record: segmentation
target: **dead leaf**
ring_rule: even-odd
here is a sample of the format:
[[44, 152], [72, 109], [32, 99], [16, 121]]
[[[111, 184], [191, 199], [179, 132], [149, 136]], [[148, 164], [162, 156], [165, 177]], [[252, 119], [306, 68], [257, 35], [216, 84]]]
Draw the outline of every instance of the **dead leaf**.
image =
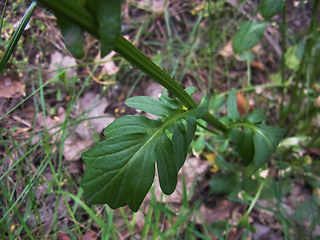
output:
[[233, 54], [232, 44], [232, 40], [231, 40], [222, 48], [224, 49], [220, 50], [219, 54], [222, 56], [227, 58], [233, 56], [234, 52]]
[[[99, 117], [106, 114], [104, 112], [109, 103], [106, 98], [100, 99], [100, 95], [92, 92], [88, 92], [79, 100], [78, 105], [79, 110], [78, 114], [80, 114], [88, 112], [86, 116], [88, 118], [95, 118], [85, 121], [81, 122], [75, 129], [75, 134], [71, 135], [66, 139], [63, 152], [65, 160], [69, 161], [73, 161], [81, 159], [81, 153], [85, 150], [91, 145], [95, 142], [94, 137], [94, 132], [101, 134], [104, 128], [115, 119], [112, 117], [107, 117], [101, 118]], [[72, 169], [72, 167], [76, 167], [73, 163], [73, 166], [70, 165], [70, 172], [75, 173], [81, 168]]]
[[71, 67], [74, 66], [77, 64], [75, 58], [72, 57], [67, 55], [63, 56], [61, 52], [57, 51], [51, 55], [51, 62], [49, 67], [45, 72], [49, 75], [45, 76], [50, 79], [56, 76], [59, 71], [65, 71], [67, 76], [67, 78], [71, 78], [76, 72], [76, 69]]
[[153, 12], [163, 12], [164, 10], [164, 0], [152, 0], [154, 1], [146, 0], [137, 0], [137, 7], [143, 9], [147, 9]]
[[[93, 137], [92, 137], [88, 139], [82, 139], [77, 136], [78, 135], [74, 135], [67, 138], [64, 143], [64, 149], [63, 153], [65, 161], [72, 161], [79, 160], [81, 157], [81, 153], [94, 143], [94, 141]], [[73, 168], [78, 166], [74, 165], [70, 167], [70, 173], [78, 173], [79, 168]]]
[[86, 232], [86, 233], [82, 235], [82, 240], [93, 240], [97, 239], [97, 233], [93, 231], [89, 231], [91, 232]]
[[236, 96], [237, 98], [237, 106], [239, 113], [243, 116], [253, 111], [254, 107], [249, 105], [249, 104], [243, 93], [239, 93], [239, 91]]
[[67, 235], [64, 233], [59, 233], [57, 237], [58, 240], [71, 240], [71, 238]]
[[259, 70], [264, 72], [265, 71], [266, 71], [264, 64], [260, 62], [256, 61], [252, 61], [251, 63], [251, 67], [259, 69]]
[[116, 53], [116, 52], [113, 51], [108, 54], [108, 55], [101, 59], [100, 55], [100, 51], [94, 60], [94, 62], [102, 62], [98, 64], [102, 67], [101, 72], [103, 74], [112, 75], [116, 74], [119, 70], [119, 67], [115, 65], [114, 61], [112, 61], [112, 59]]
[[25, 96], [25, 86], [18, 78], [14, 79], [13, 80], [13, 76], [0, 75], [0, 97], [7, 98], [17, 98], [21, 96]]
[[211, 208], [206, 207], [205, 205], [201, 205], [200, 210], [201, 214], [204, 219], [205, 222], [209, 224], [220, 220], [221, 221], [225, 221], [231, 218], [233, 210], [235, 209], [236, 205], [236, 204], [226, 199], [219, 201], [215, 207]]

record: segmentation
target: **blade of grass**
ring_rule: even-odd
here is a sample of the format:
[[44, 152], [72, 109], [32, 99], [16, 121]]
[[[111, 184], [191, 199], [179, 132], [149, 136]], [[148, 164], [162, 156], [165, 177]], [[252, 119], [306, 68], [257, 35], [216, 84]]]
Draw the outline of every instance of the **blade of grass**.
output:
[[0, 74], [3, 72], [20, 38], [25, 28], [28, 23], [37, 4], [36, 0], [35, 2], [34, 0], [30, 5], [28, 9], [24, 15], [18, 27], [14, 33], [0, 61]]
[[0, 21], [0, 36], [2, 32], [3, 23], [4, 15], [5, 15], [6, 7], [8, 0], [6, 0], [4, 4], [4, 5], [1, 18]]
[[107, 227], [104, 223], [103, 219], [99, 218], [93, 211], [93, 210], [86, 205], [79, 197], [68, 192], [60, 191], [55, 191], [51, 193], [54, 194], [60, 194], [65, 195], [71, 198], [79, 205], [89, 214], [90, 218], [94, 220], [97, 225], [104, 231], [108, 230], [107, 229]]

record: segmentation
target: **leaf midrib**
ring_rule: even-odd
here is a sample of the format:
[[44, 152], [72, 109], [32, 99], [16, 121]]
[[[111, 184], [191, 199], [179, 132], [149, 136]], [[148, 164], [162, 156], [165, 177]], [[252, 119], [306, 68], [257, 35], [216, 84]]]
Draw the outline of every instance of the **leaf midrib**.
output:
[[[178, 112], [178, 113], [171, 116], [171, 117], [162, 123], [164, 124], [160, 126], [158, 130], [155, 131], [152, 135], [138, 150], [124, 165], [124, 166], [119, 169], [117, 174], [115, 174], [109, 183], [108, 183], [91, 197], [87, 200], [89, 201], [96, 195], [109, 186], [113, 181], [113, 179], [114, 179], [126, 169], [127, 165], [136, 159], [138, 159], [138, 157], [141, 151], [145, 149], [147, 145], [151, 143], [158, 135], [160, 136], [165, 130], [165, 129], [171, 125], [179, 119], [183, 118], [188, 114], [188, 110], [187, 112]], [[117, 197], [121, 194], [117, 194], [116, 198], [119, 198]]]

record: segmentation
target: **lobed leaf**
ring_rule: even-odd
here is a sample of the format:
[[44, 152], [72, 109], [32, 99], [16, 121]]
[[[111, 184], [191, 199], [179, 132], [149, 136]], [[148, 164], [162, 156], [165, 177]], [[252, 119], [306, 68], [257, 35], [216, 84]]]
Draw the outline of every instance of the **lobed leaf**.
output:
[[[176, 188], [178, 172], [182, 166], [186, 157], [187, 149], [193, 138], [196, 127], [196, 118], [206, 113], [208, 104], [205, 97], [201, 104], [197, 108], [187, 111], [183, 111], [180, 107], [175, 110], [171, 109], [171, 115], [165, 117], [161, 120], [151, 120], [144, 116], [125, 116], [118, 119], [105, 128], [104, 133], [107, 139], [97, 144], [97, 146], [82, 154], [82, 157], [86, 165], [85, 173], [80, 183], [81, 186], [84, 190], [84, 197], [88, 204], [101, 204], [106, 203], [112, 208], [117, 208], [128, 204], [133, 211], [137, 211], [149, 189], [153, 181], [155, 173], [155, 163], [157, 167], [161, 189], [166, 194], [171, 194]], [[153, 106], [154, 101], [147, 98], [143, 98], [143, 105], [142, 109], [150, 111], [150, 107]], [[137, 104], [137, 97], [127, 101], [132, 105]]]
[[[85, 173], [79, 185], [84, 189], [84, 197], [88, 204], [107, 204], [112, 208], [117, 208], [128, 204], [133, 211], [137, 211], [149, 189], [153, 181], [155, 172], [155, 160], [156, 162], [155, 149], [156, 145], [155, 136], [158, 128], [162, 123], [159, 121], [150, 120], [143, 116], [126, 116], [116, 120], [107, 127], [104, 132], [108, 139], [97, 144], [97, 146], [82, 154], [82, 157], [86, 165]], [[115, 129], [120, 129], [117, 135]]]

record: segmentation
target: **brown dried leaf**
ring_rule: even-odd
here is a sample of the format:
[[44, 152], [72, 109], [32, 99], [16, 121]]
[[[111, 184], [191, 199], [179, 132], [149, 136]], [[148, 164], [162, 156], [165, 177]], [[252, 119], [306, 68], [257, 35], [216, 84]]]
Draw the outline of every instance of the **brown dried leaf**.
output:
[[57, 51], [51, 55], [51, 62], [49, 68], [45, 71], [49, 74], [46, 76], [50, 79], [56, 76], [57, 72], [62, 69], [64, 69], [61, 71], [66, 71], [67, 78], [71, 78], [76, 72], [76, 69], [71, 67], [77, 64], [75, 58], [72, 57], [67, 55], [67, 56], [62, 55], [61, 52]]
[[108, 54], [108, 55], [103, 58], [99, 57], [101, 56], [100, 52], [99, 52], [94, 60], [94, 62], [103, 62], [99, 64], [102, 67], [101, 72], [102, 74], [113, 75], [119, 72], [119, 67], [115, 65], [114, 61], [111, 60], [114, 56], [117, 53], [113, 51]]
[[0, 78], [0, 97], [7, 98], [17, 98], [21, 96], [25, 96], [25, 86], [21, 81], [17, 81], [20, 79], [13, 79], [13, 77], [9, 76], [5, 76], [1, 75]]
[[222, 55], [222, 56], [227, 58], [233, 56], [234, 52], [233, 54], [232, 44], [232, 40], [231, 40], [222, 48], [224, 49], [220, 50], [219, 54]]

